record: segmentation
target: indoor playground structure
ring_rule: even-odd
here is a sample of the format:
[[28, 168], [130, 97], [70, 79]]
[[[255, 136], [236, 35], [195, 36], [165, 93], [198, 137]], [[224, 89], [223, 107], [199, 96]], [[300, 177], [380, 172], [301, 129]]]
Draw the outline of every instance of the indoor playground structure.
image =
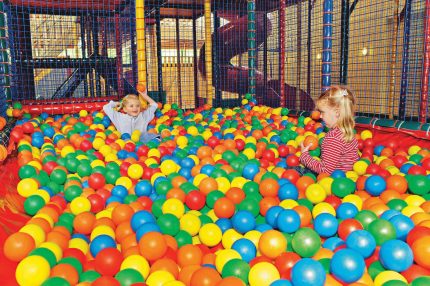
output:
[[[429, 99], [430, 53], [430, 0], [138, 0], [1, 0], [0, 7], [0, 279], [2, 285], [49, 286], [87, 285], [210, 286], [343, 286], [430, 286], [430, 122]], [[331, 174], [301, 174], [292, 168], [300, 165], [300, 142], [313, 143], [310, 155], [319, 158], [327, 129], [313, 101], [331, 85], [347, 85], [354, 93], [357, 104], [355, 126], [360, 158], [349, 172], [336, 170]], [[101, 109], [108, 102], [145, 89], [159, 106], [147, 132], [159, 133], [161, 141], [139, 142], [140, 133], [120, 134]]]

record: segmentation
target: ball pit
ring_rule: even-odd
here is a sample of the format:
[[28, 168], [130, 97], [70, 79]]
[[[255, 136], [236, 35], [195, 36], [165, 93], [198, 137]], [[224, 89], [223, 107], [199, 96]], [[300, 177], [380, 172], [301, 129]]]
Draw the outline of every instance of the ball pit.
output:
[[175, 105], [165, 104], [149, 127], [162, 136], [161, 142], [140, 143], [138, 134], [119, 134], [102, 112], [79, 112], [79, 114], [26, 116], [19, 120], [11, 135], [17, 149], [18, 177], [17, 192], [23, 199], [24, 212], [33, 218], [5, 240], [3, 251], [6, 258], [16, 263], [15, 276], [21, 285], [164, 285], [170, 286], [225, 285], [381, 285], [428, 285], [430, 274], [430, 150], [415, 145], [407, 148], [389, 143], [374, 143], [372, 131], [367, 130], [357, 133], [361, 157], [350, 172], [336, 171], [330, 174], [300, 176], [292, 167], [299, 165], [300, 143], [312, 144], [311, 155], [320, 157], [319, 147], [326, 131], [317, 117], [288, 116], [288, 109], [258, 106], [250, 99], [244, 108], [227, 109], [204, 107], [184, 112]]

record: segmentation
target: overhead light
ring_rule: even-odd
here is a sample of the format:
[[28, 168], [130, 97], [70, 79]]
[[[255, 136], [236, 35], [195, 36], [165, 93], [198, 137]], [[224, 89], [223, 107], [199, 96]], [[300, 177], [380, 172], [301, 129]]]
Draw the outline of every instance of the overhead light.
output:
[[368, 50], [365, 46], [361, 51], [361, 53], [363, 56], [367, 56], [368, 52]]

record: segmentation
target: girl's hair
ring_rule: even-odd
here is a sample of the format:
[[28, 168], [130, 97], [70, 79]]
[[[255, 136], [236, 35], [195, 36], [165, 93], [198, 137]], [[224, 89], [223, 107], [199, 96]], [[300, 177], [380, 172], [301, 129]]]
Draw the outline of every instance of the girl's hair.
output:
[[354, 137], [354, 129], [355, 123], [354, 119], [355, 109], [356, 102], [353, 94], [347, 87], [334, 85], [332, 86], [320, 95], [316, 102], [316, 107], [318, 108], [324, 105], [330, 108], [338, 109], [339, 117], [337, 122], [337, 126], [342, 132], [344, 136], [344, 140], [347, 142], [351, 142]]
[[117, 108], [118, 111], [122, 110], [124, 106], [128, 104], [129, 101], [136, 100], [140, 102], [139, 97], [137, 95], [133, 94], [129, 94], [125, 96], [120, 102], [118, 107]]

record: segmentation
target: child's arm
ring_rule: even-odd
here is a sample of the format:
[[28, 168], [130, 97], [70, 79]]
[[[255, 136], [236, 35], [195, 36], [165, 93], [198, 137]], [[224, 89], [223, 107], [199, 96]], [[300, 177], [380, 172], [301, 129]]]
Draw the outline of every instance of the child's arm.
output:
[[149, 105], [157, 105], [157, 104], [152, 98], [148, 96], [147, 91], [146, 89], [143, 91], [138, 90], [139, 96], [139, 97], [147, 102], [148, 102]]

